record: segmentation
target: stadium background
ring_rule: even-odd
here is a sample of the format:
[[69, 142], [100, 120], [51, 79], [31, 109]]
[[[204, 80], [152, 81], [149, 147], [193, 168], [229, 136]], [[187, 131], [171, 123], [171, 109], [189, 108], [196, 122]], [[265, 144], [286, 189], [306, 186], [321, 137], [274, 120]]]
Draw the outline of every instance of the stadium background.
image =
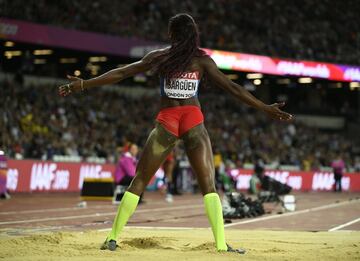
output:
[[[360, 9], [358, 1], [305, 1], [207, 1], [92, 1], [26, 1], [0, 1], [0, 149], [8, 157], [6, 174], [2, 173], [2, 180], [7, 176], [6, 186], [16, 200], [19, 192], [60, 192], [67, 192], [75, 198], [81, 188], [83, 177], [103, 178], [111, 176], [122, 147], [128, 140], [142, 146], [153, 124], [158, 107], [158, 79], [150, 73], [137, 75], [114, 86], [108, 86], [62, 99], [57, 96], [57, 87], [66, 82], [65, 75], [69, 74], [87, 78], [98, 75], [110, 69], [136, 61], [149, 51], [167, 45], [167, 18], [178, 12], [189, 12], [199, 24], [202, 45], [215, 60], [220, 68], [229, 78], [242, 85], [266, 103], [286, 100], [285, 110], [295, 115], [295, 121], [289, 124], [272, 121], [265, 116], [241, 104], [229, 95], [207, 82], [201, 88], [200, 97], [215, 156], [220, 156], [227, 172], [237, 179], [237, 189], [247, 190], [255, 155], [260, 155], [265, 161], [268, 175], [301, 191], [332, 191], [333, 175], [330, 165], [337, 153], [341, 153], [346, 165], [346, 173], [343, 179], [344, 191], [360, 192], [360, 22], [355, 11]], [[191, 174], [181, 144], [177, 150], [178, 161], [191, 184]], [[149, 188], [155, 189], [161, 178], [153, 178]], [[185, 184], [182, 189], [192, 191]]]

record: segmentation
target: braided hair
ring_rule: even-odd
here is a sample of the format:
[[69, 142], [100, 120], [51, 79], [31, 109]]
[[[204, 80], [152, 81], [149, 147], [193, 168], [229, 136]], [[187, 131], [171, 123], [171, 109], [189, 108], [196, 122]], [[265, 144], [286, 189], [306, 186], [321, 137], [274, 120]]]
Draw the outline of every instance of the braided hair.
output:
[[206, 55], [205, 51], [199, 48], [199, 43], [200, 41], [198, 28], [193, 18], [189, 15], [184, 13], [180, 13], [170, 18], [168, 26], [168, 29], [171, 42], [171, 47], [157, 58], [154, 71], [160, 76], [168, 79], [176, 74], [183, 73], [189, 65], [193, 57], [198, 57]]

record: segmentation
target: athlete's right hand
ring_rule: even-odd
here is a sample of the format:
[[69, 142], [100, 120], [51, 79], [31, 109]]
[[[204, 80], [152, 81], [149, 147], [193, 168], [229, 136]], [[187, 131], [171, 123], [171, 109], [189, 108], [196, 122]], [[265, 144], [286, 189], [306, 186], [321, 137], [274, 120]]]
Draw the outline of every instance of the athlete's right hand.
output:
[[81, 91], [81, 82], [84, 80], [78, 77], [67, 75], [67, 77], [71, 82], [67, 84], [63, 85], [58, 88], [59, 94], [59, 95], [64, 97], [67, 96], [72, 93], [75, 92]]
[[270, 105], [266, 105], [264, 109], [264, 110], [271, 118], [282, 121], [291, 121], [293, 118], [294, 117], [290, 114], [281, 110], [280, 108], [284, 106], [285, 106], [285, 102], [281, 102], [279, 103], [275, 103]]

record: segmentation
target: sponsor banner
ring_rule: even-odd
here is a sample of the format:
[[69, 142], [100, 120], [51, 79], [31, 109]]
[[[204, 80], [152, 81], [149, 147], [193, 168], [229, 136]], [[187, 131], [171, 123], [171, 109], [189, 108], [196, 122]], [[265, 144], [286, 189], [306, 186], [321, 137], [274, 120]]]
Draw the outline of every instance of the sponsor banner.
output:
[[[7, 160], [7, 176], [6, 183], [7, 189], [13, 192], [54, 192], [58, 191], [75, 192], [81, 190], [84, 178], [107, 178], [112, 177], [115, 170], [115, 164], [70, 163], [46, 161], [21, 160]], [[290, 185], [294, 190], [303, 191], [331, 191], [334, 183], [333, 173], [329, 172], [282, 171], [278, 170], [267, 170], [265, 174], [283, 183]], [[249, 187], [249, 182], [253, 171], [244, 169], [232, 169], [227, 173], [236, 180], [236, 187], [240, 190], [247, 190]], [[342, 180], [342, 186], [344, 191], [360, 192], [360, 173], [345, 173]], [[161, 168], [152, 179], [149, 184], [148, 189], [155, 190], [163, 185], [162, 177], [165, 176]]]
[[[293, 188], [293, 190], [302, 191], [329, 191], [333, 190], [334, 182], [334, 176], [332, 172], [319, 172], [293, 171], [271, 170], [266, 170], [264, 174], [271, 177], [280, 182], [287, 184]], [[251, 176], [253, 172], [252, 170], [238, 169], [233, 169], [227, 172], [231, 176], [236, 180], [236, 185], [237, 189], [241, 190], [245, 190], [249, 189], [249, 184]], [[359, 192], [360, 190], [360, 173], [344, 173], [342, 180], [342, 188], [344, 191]]]
[[74, 30], [28, 22], [17, 20], [0, 17], [0, 38], [34, 44], [39, 44], [54, 47], [65, 48], [98, 53], [108, 54], [127, 57], [136, 50], [137, 50], [141, 47], [145, 47], [148, 49], [152, 49], [159, 46], [159, 43], [132, 37], [133, 38], [120, 37], [97, 33]]
[[[165, 43], [144, 40], [137, 38], [127, 38], [91, 32], [79, 31], [17, 20], [0, 17], [0, 38], [28, 43], [46, 45], [52, 47], [68, 48], [70, 49], [137, 58], [140, 58], [150, 51], [156, 49], [165, 47]], [[337, 81], [360, 81], [360, 66], [352, 66], [310, 61], [295, 60], [274, 58], [267, 56], [239, 53], [208, 49], [204, 49], [215, 61], [218, 67], [222, 69], [229, 69], [237, 71], [256, 72], [267, 74], [322, 78]]]
[[[8, 160], [8, 164], [6, 186], [9, 191], [14, 192], [54, 192], [58, 191], [69, 192], [76, 192], [81, 190], [84, 178], [108, 178], [113, 177], [115, 170], [115, 164], [74, 163], [56, 162], [48, 161], [22, 160]], [[161, 184], [161, 180], [164, 175], [163, 169], [159, 169], [155, 176], [151, 180], [149, 184], [149, 189], [156, 189], [163, 184]]]
[[54, 192], [55, 191], [79, 191], [81, 190], [84, 178], [108, 178], [112, 176], [116, 166], [109, 164], [72, 163], [65, 163], [46, 161], [20, 160], [8, 160], [7, 187], [10, 191], [19, 192], [48, 191]]
[[255, 72], [274, 75], [310, 77], [327, 79], [337, 81], [360, 81], [360, 66], [351, 66], [327, 63], [311, 61], [294, 60], [273, 58], [266, 56], [248, 54], [206, 49], [204, 49], [216, 63], [219, 68], [238, 71]]

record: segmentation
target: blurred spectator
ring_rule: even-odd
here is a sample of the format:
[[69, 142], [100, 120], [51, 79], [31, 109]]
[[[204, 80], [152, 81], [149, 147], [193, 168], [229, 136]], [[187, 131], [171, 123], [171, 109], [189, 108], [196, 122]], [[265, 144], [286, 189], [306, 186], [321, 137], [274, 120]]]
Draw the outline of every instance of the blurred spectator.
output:
[[[0, 83], [0, 136], [3, 149], [12, 158], [31, 158], [51, 160], [54, 155], [71, 155], [85, 158], [95, 156], [104, 158], [111, 163], [117, 156], [117, 147], [125, 145], [123, 152], [128, 150], [128, 140], [142, 146], [154, 125], [154, 119], [158, 109], [158, 95], [154, 92], [130, 96], [115, 90], [103, 88], [93, 90], [85, 95], [77, 94], [64, 99], [57, 96], [55, 86], [51, 87], [47, 85], [27, 86], [11, 80]], [[209, 132], [217, 162], [221, 158], [226, 166], [241, 167], [248, 163], [253, 163], [253, 155], [260, 153], [265, 163], [270, 164], [276, 168], [280, 165], [293, 165], [306, 170], [317, 170], [322, 167], [330, 167], [334, 151], [341, 151], [345, 163], [348, 168], [359, 168], [359, 141], [354, 137], [348, 137], [342, 132], [328, 132], [306, 126], [296, 121], [290, 124], [277, 122], [269, 119], [266, 115], [241, 104], [235, 99], [225, 94], [212, 93], [212, 88], [205, 88], [199, 96], [205, 116], [205, 123]], [[180, 148], [176, 157], [181, 159], [184, 153]]]
[[222, 188], [223, 186], [221, 178], [221, 167], [222, 169], [224, 165], [221, 153], [218, 150], [213, 152], [214, 156], [213, 156], [215, 172], [215, 185], [217, 189]]
[[115, 176], [115, 183], [121, 185], [125, 186], [129, 186], [136, 173], [136, 166], [137, 162], [138, 146], [135, 144], [131, 144], [129, 147], [129, 151], [126, 152], [120, 157], [116, 168], [114, 178]]
[[265, 174], [264, 175], [265, 168], [264, 161], [263, 163], [262, 159], [257, 159], [254, 166], [254, 172], [250, 180], [249, 193], [257, 195], [261, 191], [262, 187], [262, 181]]
[[358, 12], [360, 8], [360, 1], [354, 0], [343, 1], [327, 0], [320, 1], [308, 0], [298, 1], [276, 0], [251, 1], [245, 0], [232, 1], [216, 0], [155, 1], [147, 0], [120, 1], [94, 0], [96, 1], [78, 0], [48, 1], [44, 0], [28, 0], [25, 6], [22, 0], [0, 1], [0, 16], [59, 26], [67, 28], [92, 31], [127, 37], [143, 38], [160, 42], [167, 41], [167, 24], [168, 18], [179, 12], [187, 12], [194, 16], [198, 23], [202, 34], [202, 43], [203, 47], [299, 59], [304, 59], [353, 64], [360, 64], [359, 46], [360, 40]]
[[345, 170], [345, 164], [342, 158], [340, 153], [338, 153], [336, 157], [332, 163], [331, 162], [331, 166], [333, 169], [335, 183], [334, 186], [334, 191], [337, 192], [341, 192], [342, 190], [342, 186], [341, 181], [342, 183], [342, 177]]
[[356, 156], [354, 165], [354, 169], [356, 172], [360, 172], [360, 156]]
[[10, 199], [10, 195], [7, 190], [7, 173], [8, 169], [7, 162], [7, 158], [2, 150], [1, 145], [1, 141], [0, 143], [0, 199]]

